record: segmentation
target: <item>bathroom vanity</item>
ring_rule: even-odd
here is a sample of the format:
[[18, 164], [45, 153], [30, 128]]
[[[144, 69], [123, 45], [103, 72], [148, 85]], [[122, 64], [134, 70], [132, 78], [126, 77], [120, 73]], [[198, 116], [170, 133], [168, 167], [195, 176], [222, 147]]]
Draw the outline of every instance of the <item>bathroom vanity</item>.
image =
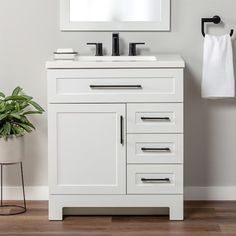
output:
[[93, 208], [102, 207], [142, 208], [165, 207], [169, 208], [170, 220], [183, 220], [183, 80], [183, 72], [185, 64], [182, 58], [176, 55], [159, 55], [155, 57], [117, 57], [113, 58], [79, 57], [78, 61], [53, 61], [47, 62], [48, 87], [48, 120], [49, 135], [48, 146], [50, 199], [49, 200], [49, 220], [63, 220], [63, 207], [89, 207]]

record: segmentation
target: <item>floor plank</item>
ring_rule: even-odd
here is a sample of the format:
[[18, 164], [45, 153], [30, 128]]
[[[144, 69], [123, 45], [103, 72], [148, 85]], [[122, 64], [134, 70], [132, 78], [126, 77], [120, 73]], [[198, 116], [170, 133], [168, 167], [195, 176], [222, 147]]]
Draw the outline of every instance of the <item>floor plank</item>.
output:
[[185, 221], [181, 222], [173, 222], [169, 221], [167, 216], [90, 216], [69, 216], [65, 217], [64, 221], [60, 221], [52, 222], [48, 221], [48, 212], [47, 208], [48, 204], [46, 201], [28, 201], [27, 204], [28, 211], [24, 214], [15, 216], [0, 216], [0, 236], [5, 235], [28, 235], [32, 236], [41, 235], [48, 236], [61, 235], [72, 236], [76, 235], [83, 236], [157, 236], [228, 236], [236, 236], [236, 202], [205, 202], [201, 201], [197, 202], [185, 202]]

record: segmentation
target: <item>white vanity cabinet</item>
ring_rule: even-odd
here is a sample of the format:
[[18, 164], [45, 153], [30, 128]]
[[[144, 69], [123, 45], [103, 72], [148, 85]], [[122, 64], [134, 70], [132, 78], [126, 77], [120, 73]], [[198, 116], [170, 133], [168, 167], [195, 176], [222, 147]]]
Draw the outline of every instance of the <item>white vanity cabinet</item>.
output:
[[178, 56], [160, 56], [156, 62], [105, 62], [53, 61], [47, 63], [48, 77], [48, 130], [49, 190], [50, 194], [49, 203], [49, 220], [63, 220], [63, 208], [70, 207], [100, 207], [145, 208], [168, 207], [171, 220], [183, 220], [183, 97], [183, 77], [184, 61]]

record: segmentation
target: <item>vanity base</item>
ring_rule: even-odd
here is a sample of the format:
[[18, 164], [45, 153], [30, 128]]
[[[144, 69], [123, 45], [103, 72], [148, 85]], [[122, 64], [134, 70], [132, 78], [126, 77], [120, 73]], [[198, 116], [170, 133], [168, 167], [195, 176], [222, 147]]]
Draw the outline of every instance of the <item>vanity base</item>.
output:
[[130, 207], [139, 208], [148, 208], [165, 207], [169, 208], [169, 216], [170, 220], [177, 221], [182, 221], [184, 218], [184, 208], [183, 204], [184, 202], [183, 195], [50, 195], [49, 204], [49, 220], [63, 220], [63, 208], [70, 207], [83, 207], [100, 208], [113, 207], [132, 208]]
[[170, 220], [183, 220], [184, 166], [184, 70], [185, 63], [180, 56], [170, 55], [158, 55], [155, 61], [138, 62], [98, 61], [96, 57], [86, 63], [87, 59], [75, 61], [55, 61], [47, 63], [48, 85], [48, 135], [49, 187], [50, 196], [49, 207], [49, 220], [62, 220], [64, 215], [68, 214], [68, 210], [74, 210], [81, 215], [87, 210], [92, 215], [96, 214], [99, 208], [109, 211], [109, 215], [118, 214], [122, 209], [131, 214], [145, 208], [153, 214], [160, 215], [159, 209], [165, 208], [167, 216], [169, 210]]

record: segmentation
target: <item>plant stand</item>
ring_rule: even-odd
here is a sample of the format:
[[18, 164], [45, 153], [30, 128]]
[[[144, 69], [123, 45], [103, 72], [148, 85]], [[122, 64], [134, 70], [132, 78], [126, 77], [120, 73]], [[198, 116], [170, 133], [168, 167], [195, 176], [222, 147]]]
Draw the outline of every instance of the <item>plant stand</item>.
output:
[[[22, 162], [18, 162], [20, 163], [0, 163], [1, 169], [1, 187], [0, 185], [1, 191], [1, 196], [0, 209], [0, 216], [5, 216], [16, 215], [20, 214], [25, 213], [27, 209], [26, 206], [25, 193], [24, 182], [23, 171], [23, 167]], [[15, 165], [13, 164], [18, 164], [20, 165], [21, 175], [22, 190], [23, 194], [23, 206], [17, 205], [15, 205], [3, 204], [3, 168], [4, 166]], [[13, 208], [20, 209], [16, 212], [12, 213], [3, 213], [2, 214], [1, 209], [3, 209], [4, 208], [9, 209]]]

